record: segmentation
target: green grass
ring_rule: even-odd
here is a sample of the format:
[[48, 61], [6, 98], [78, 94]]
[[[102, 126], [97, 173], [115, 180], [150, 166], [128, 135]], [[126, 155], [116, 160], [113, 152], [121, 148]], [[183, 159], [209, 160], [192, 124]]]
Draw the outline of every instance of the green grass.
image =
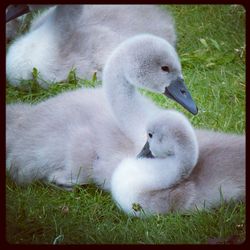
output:
[[[245, 240], [245, 203], [231, 203], [227, 204], [223, 203], [218, 208], [207, 211], [199, 211], [189, 214], [172, 213], [145, 219], [132, 218], [127, 216], [119, 210], [113, 202], [110, 195], [92, 185], [84, 187], [77, 187], [72, 193], [39, 183], [35, 183], [26, 187], [16, 186], [7, 176], [6, 183], [6, 223], [7, 227], [6, 238], [9, 243], [22, 244], [20, 243], [33, 244], [39, 243], [54, 244], [114, 243], [154, 244], [183, 243], [232, 242], [236, 243]], [[182, 63], [183, 73], [187, 86], [199, 108], [198, 116], [193, 116], [187, 112], [179, 105], [164, 97], [142, 91], [162, 107], [173, 108], [183, 112], [188, 116], [195, 127], [235, 133], [245, 133], [245, 9], [238, 5], [172, 5], [161, 7], [170, 9], [175, 19], [178, 36], [177, 48]], [[6, 97], [7, 103], [17, 102], [21, 101], [31, 103], [35, 103], [65, 91], [83, 86], [95, 86], [101, 84], [93, 78], [91, 82], [80, 79], [71, 71], [66, 82], [57, 83], [44, 90], [36, 84], [36, 80], [39, 75], [34, 69], [34, 81], [24, 81], [20, 88], [15, 88], [7, 83], [6, 88]]]
[[245, 236], [245, 205], [236, 203], [224, 204], [218, 208], [210, 211], [198, 211], [191, 214], [185, 214], [173, 213], [168, 215], [154, 216], [147, 219], [131, 218], [120, 212], [111, 199], [110, 195], [91, 185], [84, 187], [78, 187], [72, 192], [63, 191], [55, 188], [38, 183], [33, 184], [27, 187], [23, 188], [17, 186], [8, 179], [7, 192], [7, 240], [12, 243], [23, 244], [27, 244], [32, 243], [37, 244], [41, 243], [60, 244], [103, 243], [119, 243], [152, 244], [175, 243], [183, 244], [188, 243], [206, 243], [208, 239], [218, 238], [222, 239], [226, 239], [233, 234], [237, 236], [239, 240], [244, 240]]

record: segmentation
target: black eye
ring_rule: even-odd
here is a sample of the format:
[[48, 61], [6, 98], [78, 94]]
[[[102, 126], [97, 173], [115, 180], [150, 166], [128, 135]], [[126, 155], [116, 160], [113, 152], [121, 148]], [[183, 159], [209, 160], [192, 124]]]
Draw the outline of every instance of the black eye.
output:
[[153, 135], [150, 133], [148, 133], [148, 135], [151, 139]]
[[162, 66], [161, 69], [166, 72], [169, 72], [169, 67], [167, 66]]

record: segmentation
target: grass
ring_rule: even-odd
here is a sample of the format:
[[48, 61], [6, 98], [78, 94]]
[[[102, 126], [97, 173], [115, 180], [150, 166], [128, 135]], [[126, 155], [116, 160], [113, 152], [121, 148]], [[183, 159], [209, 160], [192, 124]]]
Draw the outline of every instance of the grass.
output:
[[[84, 187], [76, 187], [73, 192], [64, 191], [57, 188], [39, 183], [35, 183], [26, 187], [16, 186], [7, 175], [6, 184], [6, 238], [9, 243], [16, 244], [69, 244], [102, 243], [149, 244], [159, 244], [238, 243], [245, 240], [245, 204], [232, 202], [228, 203], [223, 203], [218, 207], [209, 211], [196, 211], [190, 214], [171, 213], [166, 215], [154, 216], [147, 219], [129, 218], [116, 207], [109, 194], [92, 185]], [[162, 9], [169, 9], [175, 18], [178, 37], [177, 49], [182, 63], [184, 78], [193, 97], [199, 108], [199, 113], [196, 117], [188, 113], [179, 105], [161, 96], [142, 91], [160, 106], [179, 110], [188, 116], [194, 126], [220, 131], [236, 133], [245, 133], [245, 9], [238, 5], [162, 5]], [[43, 89], [36, 83], [39, 73], [39, 69], [33, 71], [33, 80], [24, 82], [20, 88], [15, 88], [7, 83], [6, 88], [6, 103], [21, 102], [35, 103], [65, 91], [83, 86], [95, 86], [101, 83], [94, 78], [90, 81], [78, 78], [72, 70], [69, 74], [67, 81], [52, 85], [47, 89]]]
[[27, 244], [31, 243], [35, 244], [48, 243], [53, 244], [116, 243], [152, 244], [175, 243], [183, 244], [192, 243], [206, 243], [208, 239], [220, 238], [220, 240], [225, 239], [232, 235], [237, 235], [237, 239], [244, 240], [245, 218], [245, 205], [238, 203], [223, 204], [219, 208], [209, 211], [200, 211], [190, 214], [184, 214], [174, 213], [167, 215], [154, 216], [147, 219], [132, 218], [128, 217], [119, 210], [112, 201], [110, 195], [91, 185], [84, 187], [78, 187], [72, 192], [62, 191], [39, 183], [35, 183], [25, 188], [21, 188], [8, 181], [7, 190], [7, 240], [12, 243], [21, 244]]

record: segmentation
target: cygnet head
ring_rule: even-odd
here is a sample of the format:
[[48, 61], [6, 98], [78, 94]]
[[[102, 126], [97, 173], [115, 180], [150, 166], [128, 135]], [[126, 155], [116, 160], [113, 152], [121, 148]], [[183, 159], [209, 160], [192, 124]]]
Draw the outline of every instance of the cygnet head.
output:
[[163, 111], [148, 123], [147, 130], [148, 139], [140, 154], [136, 157], [140, 158], [144, 157], [151, 158], [160, 158], [164, 159], [169, 157], [173, 157], [180, 162], [184, 169], [190, 172], [197, 162], [198, 158], [198, 145], [196, 136], [194, 130], [192, 126], [186, 117], [182, 114], [178, 112], [171, 110], [166, 110], [168, 111]]
[[135, 87], [144, 88], [157, 93], [164, 93], [165, 95], [181, 104], [185, 108], [195, 115], [198, 112], [195, 104], [185, 85], [182, 74], [180, 61], [174, 47], [167, 41], [162, 38], [153, 35], [145, 34], [140, 35], [128, 39], [124, 42], [115, 50], [109, 60], [114, 60], [117, 68], [119, 66], [127, 82]]

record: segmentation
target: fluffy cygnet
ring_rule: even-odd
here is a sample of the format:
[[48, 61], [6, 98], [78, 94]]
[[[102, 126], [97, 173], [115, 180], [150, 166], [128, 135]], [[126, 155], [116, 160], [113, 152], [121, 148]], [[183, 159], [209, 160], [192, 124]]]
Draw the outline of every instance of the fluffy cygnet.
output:
[[[115, 49], [106, 63], [103, 76], [103, 86], [95, 89], [88, 89], [84, 88], [60, 94], [35, 105], [12, 104], [7, 106], [6, 120], [7, 167], [11, 176], [17, 183], [26, 184], [38, 179], [55, 183], [66, 188], [70, 188], [77, 183], [81, 184], [88, 183], [92, 177], [97, 184], [105, 183], [104, 188], [109, 190], [111, 176], [119, 161], [128, 156], [133, 156], [144, 145], [146, 136], [145, 125], [152, 115], [157, 114], [161, 109], [137, 91], [137, 87], [146, 88], [157, 93], [169, 94], [193, 113], [197, 113], [197, 108], [186, 88], [182, 79], [181, 68], [176, 52], [166, 40], [152, 35], [138, 35], [127, 40]], [[169, 71], [165, 71], [165, 67], [169, 67]]]
[[198, 156], [198, 146], [195, 133], [191, 125], [185, 116], [175, 111], [163, 111], [156, 117], [154, 117], [147, 127], [148, 139], [146, 144], [137, 158], [126, 158], [119, 164], [112, 177], [111, 184], [111, 189], [112, 195], [117, 204], [128, 214], [141, 215], [141, 211], [136, 210], [138, 204], [145, 214], [149, 214], [154, 212], [144, 206], [143, 202], [150, 193], [154, 191], [169, 188], [179, 182], [183, 178], [188, 176], [197, 162]]
[[[103, 67], [107, 59], [112, 52], [120, 43], [133, 36], [144, 33], [155, 35], [164, 38], [175, 48], [176, 35], [173, 21], [169, 13], [165, 10], [161, 10], [158, 6], [150, 5], [58, 5], [46, 10], [32, 21], [30, 30], [22, 36], [15, 40], [8, 50], [6, 60], [6, 66], [7, 78], [12, 85], [19, 86], [21, 79], [32, 79], [32, 71], [34, 67], [38, 69], [40, 76], [43, 80], [38, 79], [39, 83], [45, 87], [49, 84], [67, 79], [68, 73], [74, 67], [78, 76], [91, 79], [94, 73], [97, 73], [97, 77], [101, 79]], [[30, 6], [34, 9], [37, 6]]]
[[204, 130], [195, 130], [199, 146], [199, 156], [198, 161], [190, 175], [174, 185], [170, 187], [149, 190], [140, 195], [140, 205], [145, 211], [149, 211], [153, 214], [162, 214], [175, 211], [184, 212], [191, 212], [200, 209], [207, 209], [220, 205], [223, 200], [227, 202], [231, 200], [240, 201], [245, 201], [246, 191], [246, 165], [245, 156], [246, 139], [245, 135], [240, 135], [228, 134]]

